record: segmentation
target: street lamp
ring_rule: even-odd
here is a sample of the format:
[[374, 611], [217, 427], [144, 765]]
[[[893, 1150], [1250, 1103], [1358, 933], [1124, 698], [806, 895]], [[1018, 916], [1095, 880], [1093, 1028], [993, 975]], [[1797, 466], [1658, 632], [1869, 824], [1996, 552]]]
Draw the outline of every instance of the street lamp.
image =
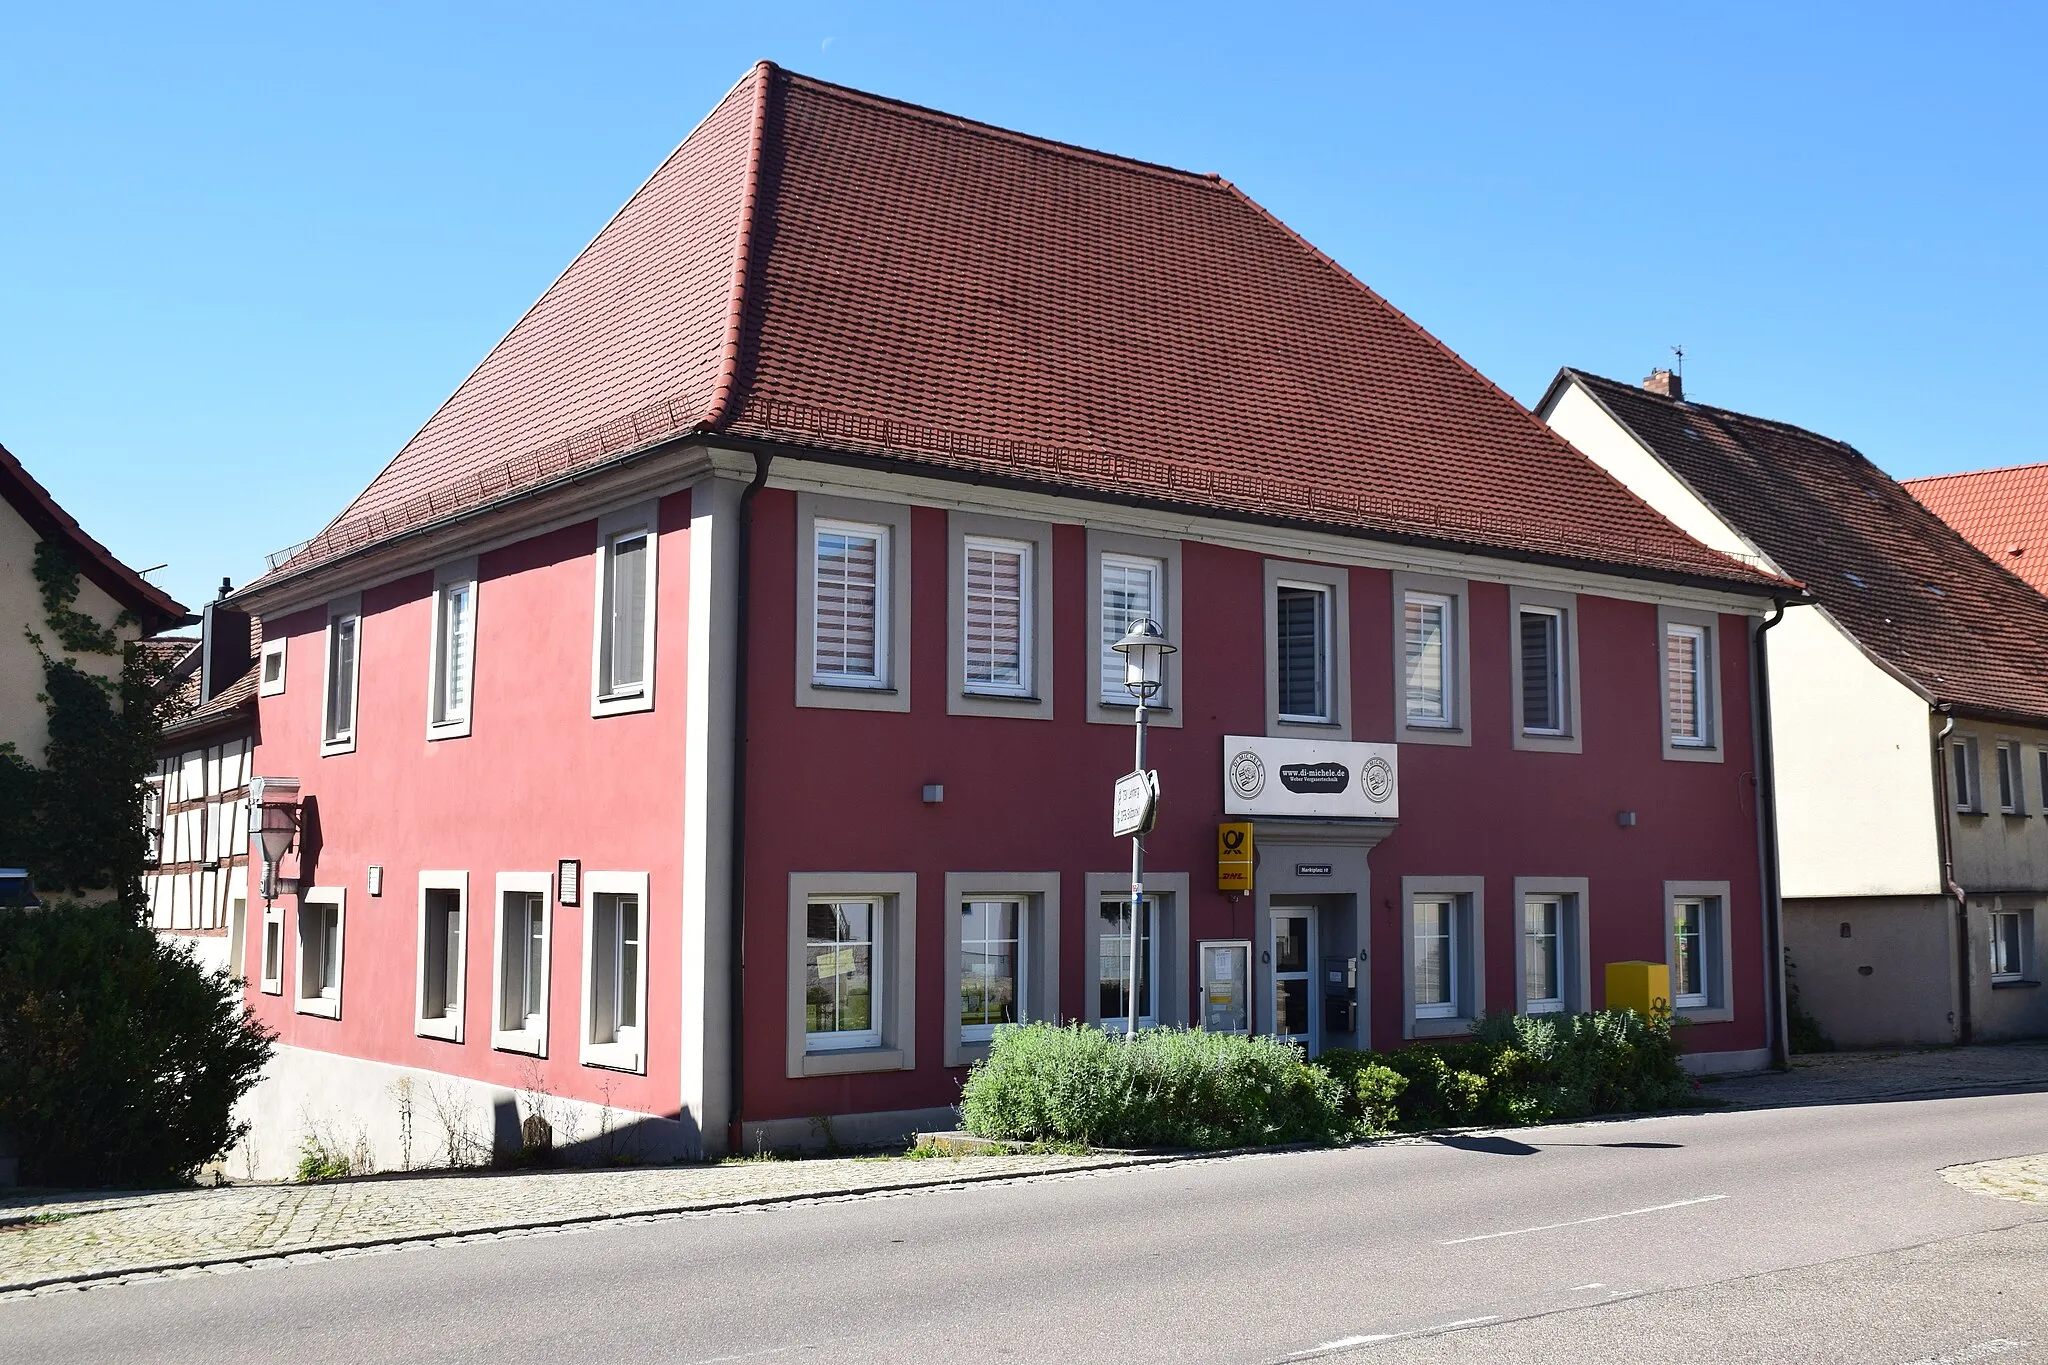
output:
[[1156, 622], [1145, 618], [1135, 623], [1111, 648], [1124, 656], [1126, 665], [1125, 687], [1135, 700], [1135, 763], [1133, 772], [1118, 784], [1117, 833], [1129, 832], [1132, 842], [1129, 955], [1127, 978], [1127, 1040], [1134, 1038], [1138, 1027], [1138, 966], [1144, 898], [1143, 875], [1143, 839], [1154, 823], [1158, 798], [1157, 776], [1146, 768], [1147, 703], [1161, 691], [1165, 656], [1177, 651]]
[[296, 779], [256, 778], [251, 782], [250, 803], [250, 832], [259, 842], [264, 865], [261, 889], [266, 905], [274, 900], [280, 889], [275, 869], [295, 843], [300, 827], [299, 783]]

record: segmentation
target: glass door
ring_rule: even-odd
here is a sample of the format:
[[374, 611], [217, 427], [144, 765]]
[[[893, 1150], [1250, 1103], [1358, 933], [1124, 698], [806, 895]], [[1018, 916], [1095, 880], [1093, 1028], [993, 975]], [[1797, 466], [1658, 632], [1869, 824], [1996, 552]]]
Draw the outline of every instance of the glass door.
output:
[[1315, 987], [1311, 971], [1314, 948], [1312, 938], [1314, 915], [1312, 907], [1274, 904], [1271, 914], [1271, 999], [1273, 1003], [1273, 1034], [1283, 1040], [1295, 1042], [1313, 1054], [1313, 994]]

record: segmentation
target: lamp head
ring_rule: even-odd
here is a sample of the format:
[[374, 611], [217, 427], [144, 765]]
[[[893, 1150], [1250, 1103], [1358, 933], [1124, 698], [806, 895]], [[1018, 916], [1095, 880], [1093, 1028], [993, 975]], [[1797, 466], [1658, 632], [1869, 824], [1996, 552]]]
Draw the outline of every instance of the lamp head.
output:
[[1148, 700], [1159, 692], [1163, 684], [1164, 657], [1176, 651], [1177, 647], [1168, 640], [1157, 623], [1149, 619], [1143, 619], [1133, 624], [1124, 636], [1111, 647], [1124, 656], [1126, 663], [1125, 688], [1139, 700]]

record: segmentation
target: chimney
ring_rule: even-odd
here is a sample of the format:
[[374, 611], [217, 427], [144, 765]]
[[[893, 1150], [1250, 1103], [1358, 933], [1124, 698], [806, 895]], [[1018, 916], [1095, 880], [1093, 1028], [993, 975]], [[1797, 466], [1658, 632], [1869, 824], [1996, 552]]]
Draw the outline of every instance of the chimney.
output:
[[1643, 382], [1643, 387], [1651, 393], [1677, 401], [1684, 402], [1682, 375], [1666, 369], [1655, 369]]
[[200, 705], [206, 704], [244, 674], [253, 662], [251, 617], [248, 613], [230, 608], [217, 601], [204, 606], [202, 617]]

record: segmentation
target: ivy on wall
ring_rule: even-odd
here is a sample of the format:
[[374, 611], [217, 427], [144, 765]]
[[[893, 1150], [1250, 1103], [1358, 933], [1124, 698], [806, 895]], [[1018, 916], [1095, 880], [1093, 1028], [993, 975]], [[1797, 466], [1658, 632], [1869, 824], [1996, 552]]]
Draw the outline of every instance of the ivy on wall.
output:
[[[0, 745], [0, 864], [27, 866], [42, 891], [111, 892], [140, 912], [147, 847], [143, 804], [144, 782], [154, 766], [168, 703], [163, 690], [169, 664], [153, 659], [134, 642], [123, 645], [117, 632], [134, 621], [126, 612], [110, 627], [75, 609], [80, 574], [61, 544], [45, 541], [37, 544], [34, 571], [41, 593], [46, 627], [62, 652], [52, 655], [41, 632], [26, 632], [42, 663], [44, 687], [39, 697], [48, 715], [48, 745], [40, 769], [8, 745]], [[82, 667], [79, 657], [119, 658], [120, 668], [111, 677]]]

